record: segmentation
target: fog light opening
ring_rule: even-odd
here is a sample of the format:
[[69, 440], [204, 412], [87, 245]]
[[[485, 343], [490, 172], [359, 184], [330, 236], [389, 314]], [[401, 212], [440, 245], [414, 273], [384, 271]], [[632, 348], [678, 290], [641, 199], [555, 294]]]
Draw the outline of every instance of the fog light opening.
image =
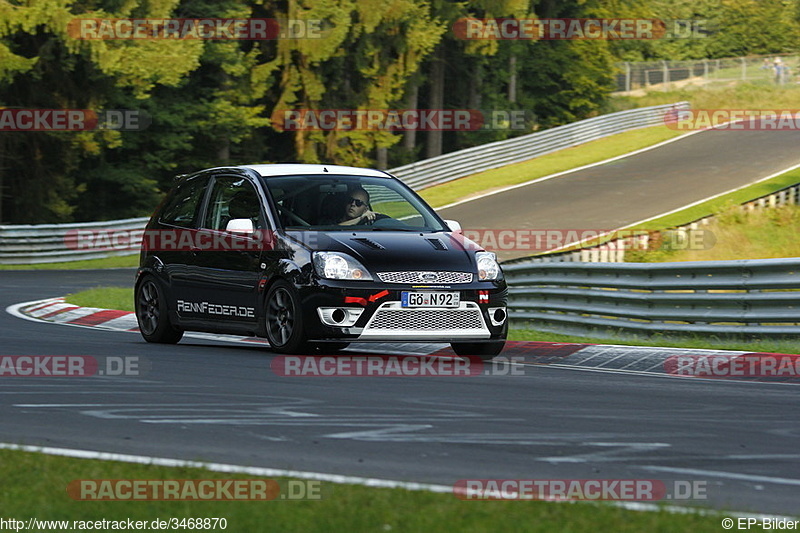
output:
[[505, 307], [495, 307], [491, 308], [488, 308], [488, 316], [493, 326], [499, 326], [503, 324], [506, 320], [508, 316], [507, 311]]
[[341, 307], [317, 307], [318, 315], [322, 323], [327, 326], [332, 326], [344, 328], [353, 327], [365, 309]]
[[334, 322], [338, 324], [345, 320], [347, 313], [343, 310], [339, 308], [336, 308], [331, 314], [331, 318]]

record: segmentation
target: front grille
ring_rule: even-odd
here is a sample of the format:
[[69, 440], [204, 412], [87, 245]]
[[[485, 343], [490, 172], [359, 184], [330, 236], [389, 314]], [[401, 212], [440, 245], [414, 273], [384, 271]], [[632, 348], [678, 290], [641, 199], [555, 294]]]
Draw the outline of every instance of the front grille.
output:
[[[402, 271], [398, 272], [382, 272], [377, 274], [381, 281], [387, 283], [405, 283], [409, 284], [428, 283], [437, 283], [460, 284], [472, 282], [473, 274], [465, 272], [442, 272], [420, 271]], [[435, 279], [430, 275], [436, 275]]]
[[379, 310], [369, 327], [375, 329], [405, 329], [428, 330], [446, 330], [477, 329], [483, 327], [480, 310], [470, 309], [466, 310], [415, 310], [411, 311], [395, 310]]
[[473, 339], [488, 339], [490, 334], [480, 309], [476, 303], [462, 301], [459, 308], [403, 308], [400, 302], [386, 302], [377, 309], [364, 328], [359, 338], [364, 340], [385, 339], [407, 340], [411, 341], [425, 339], [452, 339], [456, 338]]

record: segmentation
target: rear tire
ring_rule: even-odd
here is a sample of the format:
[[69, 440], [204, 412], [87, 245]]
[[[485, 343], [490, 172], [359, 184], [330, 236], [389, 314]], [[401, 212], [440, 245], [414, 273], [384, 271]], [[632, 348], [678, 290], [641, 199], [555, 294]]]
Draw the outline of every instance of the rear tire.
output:
[[280, 353], [297, 354], [308, 350], [309, 346], [305, 336], [301, 305], [297, 291], [291, 284], [283, 280], [278, 280], [271, 287], [267, 294], [265, 306], [265, 316], [267, 337], [273, 350]]
[[463, 342], [451, 343], [451, 347], [456, 354], [460, 356], [477, 356], [486, 361], [490, 360], [502, 352], [506, 341], [502, 341], [498, 341], [485, 343], [475, 342]]
[[163, 291], [157, 282], [151, 277], [147, 277], [137, 286], [135, 300], [136, 308], [135, 312], [141, 335], [147, 342], [167, 344], [175, 344], [183, 337], [183, 331], [173, 326], [169, 319], [166, 301]]

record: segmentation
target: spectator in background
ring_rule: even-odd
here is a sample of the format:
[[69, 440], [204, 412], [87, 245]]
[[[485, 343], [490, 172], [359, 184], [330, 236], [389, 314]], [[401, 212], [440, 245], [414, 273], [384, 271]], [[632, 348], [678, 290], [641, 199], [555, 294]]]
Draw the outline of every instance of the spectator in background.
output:
[[779, 85], [783, 85], [786, 80], [788, 72], [788, 67], [786, 67], [780, 57], [775, 57], [773, 64], [774, 71], [775, 77], [775, 83]]

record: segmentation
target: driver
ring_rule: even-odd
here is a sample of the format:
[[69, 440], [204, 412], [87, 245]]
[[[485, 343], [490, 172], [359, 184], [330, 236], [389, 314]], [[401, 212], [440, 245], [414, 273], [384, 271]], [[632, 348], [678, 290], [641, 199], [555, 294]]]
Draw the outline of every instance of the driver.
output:
[[370, 210], [369, 201], [369, 195], [367, 191], [361, 187], [357, 187], [350, 192], [342, 217], [337, 223], [341, 225], [372, 224], [375, 221], [378, 214]]

